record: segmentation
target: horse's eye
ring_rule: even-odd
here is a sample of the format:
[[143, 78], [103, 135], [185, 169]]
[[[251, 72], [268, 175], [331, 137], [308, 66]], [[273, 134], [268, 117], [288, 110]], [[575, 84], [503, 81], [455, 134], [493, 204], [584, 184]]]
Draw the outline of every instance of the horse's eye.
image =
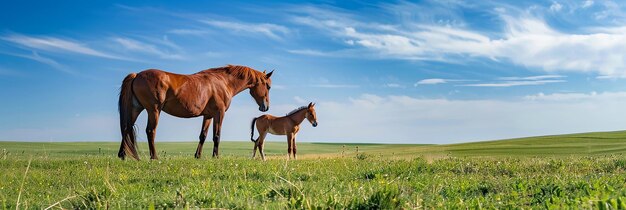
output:
[[267, 89], [270, 90], [271, 88], [271, 86], [267, 85]]

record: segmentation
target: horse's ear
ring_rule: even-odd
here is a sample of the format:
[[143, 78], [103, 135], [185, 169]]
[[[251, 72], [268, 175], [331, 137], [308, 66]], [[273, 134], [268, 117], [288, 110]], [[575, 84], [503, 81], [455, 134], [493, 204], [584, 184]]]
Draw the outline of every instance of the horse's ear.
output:
[[273, 69], [271, 72], [270, 72], [265, 75], [267, 77], [265, 78], [270, 78], [272, 75], [274, 71]]
[[266, 72], [266, 70], [264, 70], [263, 73], [264, 75]]
[[309, 102], [311, 103], [307, 106], [310, 108], [314, 106], [313, 102]]

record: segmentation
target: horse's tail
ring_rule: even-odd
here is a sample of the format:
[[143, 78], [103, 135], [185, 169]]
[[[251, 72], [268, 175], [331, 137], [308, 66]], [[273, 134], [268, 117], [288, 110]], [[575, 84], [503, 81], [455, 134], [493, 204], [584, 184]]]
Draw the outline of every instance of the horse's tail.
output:
[[134, 122], [132, 121], [133, 99], [134, 95], [132, 89], [132, 85], [133, 81], [137, 75], [136, 73], [131, 73], [124, 78], [121, 88], [119, 96], [118, 109], [120, 117], [120, 127], [122, 136], [122, 140], [119, 152], [118, 153], [118, 158], [124, 159], [126, 154], [130, 155], [132, 157], [137, 160], [139, 160], [136, 147], [136, 135], [134, 126]]
[[255, 123], [258, 118], [259, 117], [256, 117], [252, 119], [251, 126], [251, 140], [252, 142], [256, 142], [257, 141], [253, 138], [254, 134], [254, 127]]

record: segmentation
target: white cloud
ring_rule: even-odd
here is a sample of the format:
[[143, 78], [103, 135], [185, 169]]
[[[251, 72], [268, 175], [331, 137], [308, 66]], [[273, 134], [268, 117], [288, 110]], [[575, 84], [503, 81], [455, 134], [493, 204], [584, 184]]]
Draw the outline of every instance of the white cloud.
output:
[[594, 3], [594, 1], [592, 0], [588, 0], [584, 1], [584, 2], [582, 6], [582, 8], [587, 8], [593, 5]]
[[352, 17], [338, 12], [326, 11], [323, 16], [313, 12], [303, 14], [292, 19], [295, 23], [316, 28], [337, 40], [352, 40], [354, 44], [353, 48], [361, 47], [384, 58], [422, 60], [452, 61], [459, 56], [480, 57], [502, 62], [508, 61], [521, 66], [537, 67], [549, 72], [560, 71], [585, 72], [593, 72], [603, 75], [626, 76], [626, 34], [614, 27], [607, 26], [583, 33], [569, 33], [559, 31], [550, 26], [542, 19], [524, 12], [513, 16], [503, 13], [499, 14], [502, 21], [504, 30], [500, 33], [474, 31], [461, 26], [428, 24], [412, 22], [401, 22], [396, 25], [384, 25], [373, 22], [361, 22], [362, 17]]
[[18, 34], [12, 34], [0, 37], [0, 39], [20, 45], [33, 49], [43, 50], [57, 52], [68, 52], [93, 56], [114, 59], [124, 59], [120, 57], [116, 56], [90, 48], [81, 43], [76, 42], [53, 37], [37, 37], [29, 36]]
[[405, 96], [382, 96], [365, 94], [342, 102], [320, 102], [316, 108], [320, 125], [316, 128], [307, 128], [299, 135], [301, 139], [311, 141], [336, 141], [398, 143], [446, 143], [479, 140], [498, 139], [529, 136], [611, 130], [621, 130], [626, 122], [626, 117], [626, 92], [589, 95], [583, 100], [571, 101], [554, 100], [550, 101], [528, 100], [468, 100], [424, 99]]
[[557, 12], [561, 10], [562, 9], [562, 5], [555, 1], [555, 2], [552, 3], [550, 7], [550, 10], [554, 12]]
[[214, 27], [231, 30], [237, 32], [244, 32], [257, 34], [261, 34], [267, 37], [277, 40], [281, 40], [284, 35], [288, 34], [291, 31], [286, 27], [279, 25], [267, 23], [253, 23], [235, 22], [212, 20], [203, 20], [199, 22], [201, 22]]

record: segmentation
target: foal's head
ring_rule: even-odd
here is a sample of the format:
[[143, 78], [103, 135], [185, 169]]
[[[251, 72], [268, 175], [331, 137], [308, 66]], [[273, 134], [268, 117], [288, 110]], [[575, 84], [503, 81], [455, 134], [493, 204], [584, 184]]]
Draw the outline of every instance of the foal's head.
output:
[[266, 74], [264, 70], [263, 74], [262, 78], [261, 78], [251, 87], [250, 88], [250, 93], [251, 95], [259, 106], [259, 111], [265, 112], [269, 110], [270, 101], [269, 100], [269, 91], [271, 88], [271, 78], [270, 78], [273, 73], [273, 71], [270, 72]]
[[307, 109], [306, 115], [305, 116], [308, 121], [314, 126], [312, 127], [316, 127], [318, 124], [316, 115], [315, 108], [314, 109], [315, 104], [311, 102], [308, 106]]

